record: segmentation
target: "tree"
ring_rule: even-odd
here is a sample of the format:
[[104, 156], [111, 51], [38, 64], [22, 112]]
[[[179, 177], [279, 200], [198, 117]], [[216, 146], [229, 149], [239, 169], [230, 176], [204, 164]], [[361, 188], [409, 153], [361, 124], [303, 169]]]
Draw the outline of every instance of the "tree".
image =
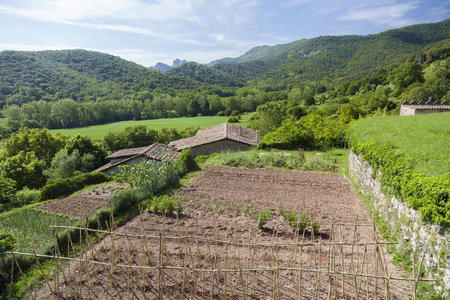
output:
[[84, 173], [90, 171], [94, 169], [95, 163], [95, 158], [91, 153], [87, 153], [82, 156], [81, 157], [77, 149], [73, 150], [73, 151], [69, 156], [67, 149], [61, 149], [55, 156], [51, 163], [51, 167], [43, 172], [49, 179], [53, 180], [73, 177], [76, 171], [80, 171]]
[[95, 162], [93, 168], [99, 167], [105, 163], [106, 152], [100, 144], [93, 142], [91, 138], [87, 137], [87, 136], [79, 134], [70, 138], [67, 142], [65, 146], [68, 155], [70, 155], [76, 150], [78, 151], [80, 158], [87, 154], [91, 154], [95, 158]]
[[401, 95], [399, 94], [410, 85], [416, 82], [424, 82], [424, 78], [421, 65], [412, 61], [411, 63], [406, 63], [397, 68], [393, 71], [394, 77], [393, 81], [396, 86], [395, 96]]
[[44, 161], [46, 165], [50, 165], [51, 161], [56, 153], [62, 148], [63, 148], [69, 136], [65, 136], [58, 133], [53, 135], [46, 129], [30, 129], [26, 127], [21, 127], [19, 131], [11, 135], [8, 139], [4, 140], [2, 145], [4, 150], [3, 157], [8, 158], [17, 155], [21, 152], [30, 153], [34, 153], [37, 159]]
[[29, 152], [21, 151], [17, 154], [9, 157], [2, 161], [1, 166], [3, 176], [16, 182], [18, 190], [28, 187], [30, 189], [39, 189], [45, 184], [46, 180], [42, 173], [46, 169], [47, 165], [44, 160], [40, 159], [36, 156], [35, 152]]
[[249, 127], [259, 131], [260, 135], [263, 136], [279, 127], [281, 125], [283, 118], [285, 118], [287, 114], [287, 101], [283, 101], [269, 102], [263, 105], [258, 106], [256, 113], [250, 118], [250, 123]]
[[350, 104], [345, 104], [341, 106], [340, 110], [340, 114], [339, 116], [341, 120], [345, 123], [348, 123], [358, 118], [359, 116], [359, 110], [352, 105]]

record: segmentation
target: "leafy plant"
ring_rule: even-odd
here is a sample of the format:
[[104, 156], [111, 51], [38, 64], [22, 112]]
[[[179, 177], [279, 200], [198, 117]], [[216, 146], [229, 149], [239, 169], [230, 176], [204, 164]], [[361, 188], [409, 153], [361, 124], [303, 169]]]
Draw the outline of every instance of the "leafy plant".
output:
[[272, 211], [268, 209], [264, 211], [258, 212], [255, 213], [255, 218], [257, 221], [258, 227], [261, 229], [266, 225], [268, 221], [272, 214]]
[[285, 214], [285, 218], [288, 223], [288, 225], [292, 228], [294, 232], [301, 233], [299, 232], [304, 232], [309, 222], [309, 217], [307, 213], [306, 212], [298, 213], [297, 210], [292, 210], [294, 211], [288, 212]]
[[1, 251], [5, 252], [8, 251], [12, 251], [15, 247], [17, 240], [12, 234], [8, 233], [0, 232], [0, 257], [1, 257], [3, 253]]
[[319, 232], [319, 228], [320, 230], [321, 225], [312, 215], [310, 218], [311, 220], [312, 228], [314, 235], [317, 235]]
[[148, 201], [147, 206], [147, 210], [152, 211], [156, 213], [160, 212], [166, 215], [170, 215], [176, 212], [177, 214], [181, 214], [182, 210], [182, 199], [179, 197], [170, 197], [166, 195], [162, 195], [164, 196], [158, 196], [154, 197]]

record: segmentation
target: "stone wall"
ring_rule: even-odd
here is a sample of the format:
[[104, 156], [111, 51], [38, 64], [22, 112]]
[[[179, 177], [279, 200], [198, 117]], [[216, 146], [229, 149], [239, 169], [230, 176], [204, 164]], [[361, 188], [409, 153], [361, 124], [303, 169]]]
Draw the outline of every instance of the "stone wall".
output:
[[217, 153], [229, 151], [245, 151], [250, 150], [256, 148], [253, 146], [227, 139], [219, 141], [191, 148], [192, 151], [195, 157], [201, 155], [209, 155], [212, 153]]
[[420, 253], [420, 257], [424, 254], [424, 266], [429, 273], [433, 278], [438, 279], [439, 283], [435, 286], [436, 290], [444, 293], [444, 297], [448, 297], [450, 290], [450, 236], [444, 229], [439, 226], [424, 222], [418, 212], [410, 207], [404, 202], [394, 197], [388, 197], [382, 191], [381, 184], [379, 180], [380, 172], [376, 179], [372, 178], [372, 166], [366, 162], [362, 160], [361, 156], [350, 152], [349, 161], [350, 174], [353, 179], [358, 185], [361, 191], [372, 196], [373, 205], [383, 219], [391, 224], [391, 226], [399, 228], [399, 244], [397, 249], [400, 249], [407, 244], [411, 245], [413, 251]]

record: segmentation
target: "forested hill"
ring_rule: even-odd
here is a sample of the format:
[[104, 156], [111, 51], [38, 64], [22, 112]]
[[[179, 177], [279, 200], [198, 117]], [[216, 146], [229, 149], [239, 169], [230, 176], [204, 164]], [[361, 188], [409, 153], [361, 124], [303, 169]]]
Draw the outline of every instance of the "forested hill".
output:
[[[280, 78], [293, 77], [316, 80], [326, 77], [336, 77], [349, 75], [388, 64], [402, 58], [407, 57], [433, 43], [450, 38], [450, 19], [437, 23], [415, 25], [387, 31], [378, 34], [363, 36], [323, 36], [311, 39], [305, 39], [286, 44], [255, 47], [243, 55], [237, 58], [227, 58], [214, 61], [209, 64], [212, 68], [241, 80], [246, 80], [264, 77], [276, 77]], [[181, 71], [173, 74], [184, 75]]]
[[53, 101], [64, 98], [69, 98], [79, 101], [90, 100], [123, 99], [127, 97], [134, 97], [135, 93], [144, 91], [169, 93], [187, 90], [197, 90], [202, 86], [199, 82], [186, 78], [175, 76], [169, 76], [114, 56], [97, 52], [84, 50], [62, 50], [58, 51], [40, 51], [36, 52], [14, 51], [0, 51], [0, 108], [5, 104], [21, 104], [41, 99], [49, 101]]

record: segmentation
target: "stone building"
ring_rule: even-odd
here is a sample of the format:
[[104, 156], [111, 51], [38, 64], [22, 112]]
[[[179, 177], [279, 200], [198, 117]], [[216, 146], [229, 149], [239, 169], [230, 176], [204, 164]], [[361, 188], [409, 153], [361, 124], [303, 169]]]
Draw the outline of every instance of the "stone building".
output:
[[404, 116], [411, 115], [426, 114], [446, 112], [450, 112], [450, 105], [444, 101], [443, 103], [438, 100], [432, 103], [431, 96], [426, 103], [422, 101], [417, 102], [413, 101], [409, 103], [406, 101], [401, 104], [399, 116]]
[[169, 147], [173, 148], [177, 151], [181, 151], [185, 149], [189, 149], [193, 152], [194, 156], [207, 155], [214, 153], [229, 151], [240, 151], [251, 150], [259, 144], [259, 135], [255, 130], [231, 124], [226, 123], [199, 130], [194, 137], [178, 140], [169, 143]]
[[156, 163], [163, 161], [173, 162], [180, 157], [180, 153], [171, 148], [166, 145], [155, 143], [150, 146], [126, 149], [120, 150], [106, 157], [109, 162], [105, 165], [93, 171], [96, 172], [102, 172], [107, 175], [111, 175], [113, 171], [115, 173], [120, 173], [119, 166], [127, 165], [131, 166], [140, 163], [144, 161], [152, 160]]

